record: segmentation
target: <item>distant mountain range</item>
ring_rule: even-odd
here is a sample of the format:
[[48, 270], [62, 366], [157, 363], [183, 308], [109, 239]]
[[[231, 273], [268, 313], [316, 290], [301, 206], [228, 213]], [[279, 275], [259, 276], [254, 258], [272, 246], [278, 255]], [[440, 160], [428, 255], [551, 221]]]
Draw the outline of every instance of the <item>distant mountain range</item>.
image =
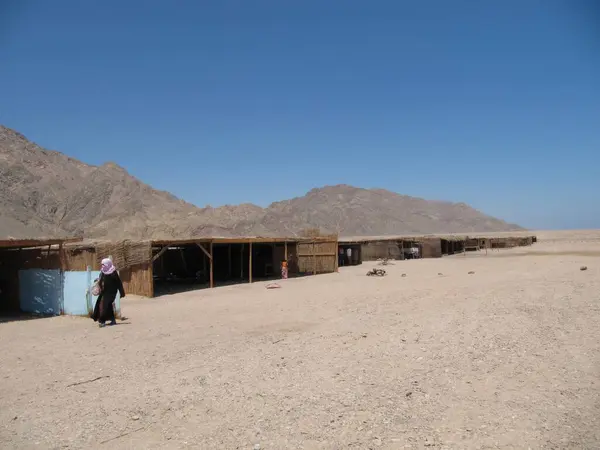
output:
[[127, 173], [125, 169], [113, 163], [91, 166], [60, 153], [39, 147], [14, 130], [0, 126], [0, 233], [1, 237], [76, 236], [95, 238], [163, 239], [208, 236], [295, 236], [310, 228], [318, 228], [323, 233], [358, 236], [395, 234], [510, 231], [523, 228], [484, 214], [465, 204], [426, 200], [402, 195], [381, 189], [363, 189], [345, 185], [329, 186], [313, 189], [304, 196], [274, 203], [265, 208], [250, 204], [231, 206], [199, 208], [163, 191], [156, 190]]

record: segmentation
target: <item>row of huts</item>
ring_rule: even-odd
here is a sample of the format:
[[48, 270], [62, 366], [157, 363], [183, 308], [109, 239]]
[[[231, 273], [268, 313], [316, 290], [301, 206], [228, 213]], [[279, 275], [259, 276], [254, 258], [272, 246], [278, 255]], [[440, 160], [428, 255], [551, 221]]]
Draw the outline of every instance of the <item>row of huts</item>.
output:
[[533, 235], [519, 234], [521, 235], [496, 233], [491, 235], [465, 235], [461, 234], [433, 235], [376, 236], [372, 237], [343, 237], [339, 239], [338, 244], [345, 264], [354, 265], [367, 261], [382, 259], [400, 260], [414, 258], [434, 258], [472, 251], [500, 249], [531, 245], [537, 241], [537, 237]]
[[[41, 314], [63, 314], [86, 315], [92, 310], [95, 300], [91, 295], [91, 286], [100, 273], [100, 260], [109, 256], [119, 271], [126, 293], [148, 297], [190, 289], [219, 286], [242, 282], [249, 282], [281, 277], [281, 261], [288, 261], [290, 276], [337, 272], [338, 236], [321, 236], [308, 238], [271, 238], [257, 237], [235, 238], [202, 238], [183, 240], [172, 240], [97, 242], [70, 239], [0, 240], [0, 312], [13, 312], [20, 311]], [[117, 311], [121, 304], [117, 300]]]
[[[536, 236], [471, 236], [459, 235], [431, 236], [396, 236], [345, 238], [334, 236], [321, 236], [305, 238], [289, 237], [202, 238], [182, 240], [123, 241], [113, 242], [89, 241], [72, 239], [0, 240], [0, 313], [21, 311], [30, 313], [88, 315], [95, 301], [90, 288], [99, 274], [101, 258], [110, 257], [118, 268], [126, 293], [149, 297], [185, 290], [280, 278], [281, 262], [287, 261], [290, 277], [336, 272], [340, 265], [353, 265], [382, 258], [403, 259], [415, 256], [414, 248], [419, 258], [432, 258], [473, 250], [504, 248], [534, 244]], [[117, 299], [117, 311], [121, 305]]]

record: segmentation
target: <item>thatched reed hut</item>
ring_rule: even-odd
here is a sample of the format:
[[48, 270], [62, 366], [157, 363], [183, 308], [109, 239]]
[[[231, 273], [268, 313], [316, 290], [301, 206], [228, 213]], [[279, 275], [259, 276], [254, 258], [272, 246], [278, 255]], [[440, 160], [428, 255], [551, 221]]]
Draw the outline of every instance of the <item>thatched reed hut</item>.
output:
[[193, 288], [212, 287], [246, 281], [250, 282], [280, 277], [282, 261], [288, 262], [290, 276], [336, 272], [337, 268], [337, 236], [317, 236], [304, 238], [293, 237], [287, 238], [250, 237], [236, 238], [199, 238], [183, 240], [160, 240], [137, 242], [130, 241], [83, 243], [65, 249], [64, 270], [84, 270], [88, 267], [96, 271], [102, 258], [110, 256], [121, 274], [126, 293], [149, 297]]

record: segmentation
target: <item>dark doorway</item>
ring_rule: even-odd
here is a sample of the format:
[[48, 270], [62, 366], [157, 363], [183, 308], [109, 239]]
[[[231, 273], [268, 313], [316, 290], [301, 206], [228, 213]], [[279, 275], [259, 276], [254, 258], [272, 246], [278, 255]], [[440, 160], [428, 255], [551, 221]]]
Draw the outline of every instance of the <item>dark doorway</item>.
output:
[[338, 244], [338, 267], [361, 265], [362, 263], [361, 244]]
[[20, 313], [19, 290], [18, 267], [15, 256], [17, 251], [6, 250], [8, 251], [0, 251], [0, 315], [5, 316], [11, 316]]

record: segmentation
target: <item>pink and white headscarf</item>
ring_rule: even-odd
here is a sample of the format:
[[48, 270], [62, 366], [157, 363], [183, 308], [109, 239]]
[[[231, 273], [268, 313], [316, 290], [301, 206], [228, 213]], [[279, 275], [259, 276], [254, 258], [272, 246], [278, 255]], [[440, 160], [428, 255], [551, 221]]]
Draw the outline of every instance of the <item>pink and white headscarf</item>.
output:
[[109, 275], [113, 273], [116, 269], [112, 261], [108, 258], [106, 258], [101, 261], [101, 272], [106, 275]]

